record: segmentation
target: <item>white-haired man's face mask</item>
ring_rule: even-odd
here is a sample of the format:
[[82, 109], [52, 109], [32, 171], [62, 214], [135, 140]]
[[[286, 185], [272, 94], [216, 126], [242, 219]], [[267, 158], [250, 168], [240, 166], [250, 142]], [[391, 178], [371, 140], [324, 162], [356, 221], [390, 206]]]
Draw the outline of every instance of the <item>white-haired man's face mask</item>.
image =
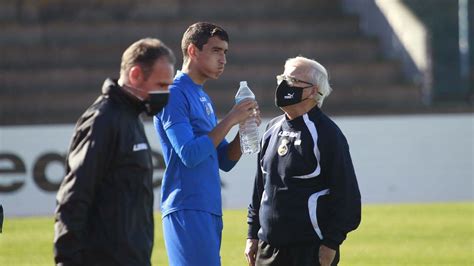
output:
[[[292, 76], [282, 74], [277, 76], [277, 85], [275, 93], [275, 105], [278, 107], [283, 107], [293, 105], [301, 102], [311, 97], [311, 95], [303, 99], [303, 94], [305, 89], [309, 89], [315, 87], [316, 85], [309, 82], [298, 79]], [[321, 95], [318, 91], [317, 93]]]

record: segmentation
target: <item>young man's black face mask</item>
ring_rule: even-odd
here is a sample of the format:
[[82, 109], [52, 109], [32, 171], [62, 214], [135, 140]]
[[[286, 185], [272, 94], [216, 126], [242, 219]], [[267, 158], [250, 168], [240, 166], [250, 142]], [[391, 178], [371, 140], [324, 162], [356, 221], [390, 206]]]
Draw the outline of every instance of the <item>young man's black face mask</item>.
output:
[[305, 99], [302, 99], [304, 89], [300, 87], [296, 87], [290, 86], [286, 80], [282, 80], [278, 86], [277, 87], [275, 93], [275, 103], [277, 107], [283, 107], [291, 105], [296, 104], [304, 100]]

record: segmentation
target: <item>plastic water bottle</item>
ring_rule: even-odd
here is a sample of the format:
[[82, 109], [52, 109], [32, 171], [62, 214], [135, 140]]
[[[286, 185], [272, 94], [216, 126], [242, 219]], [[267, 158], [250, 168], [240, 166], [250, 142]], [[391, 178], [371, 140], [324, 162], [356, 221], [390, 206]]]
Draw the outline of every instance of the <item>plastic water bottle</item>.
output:
[[[243, 122], [239, 124], [239, 128], [240, 142], [241, 150], [243, 154], [248, 154], [257, 153], [260, 151], [258, 127], [256, 117], [252, 116]], [[235, 97], [235, 103], [238, 103], [243, 100], [249, 98], [255, 100], [255, 95], [248, 86], [246, 81], [241, 81], [239, 89]]]

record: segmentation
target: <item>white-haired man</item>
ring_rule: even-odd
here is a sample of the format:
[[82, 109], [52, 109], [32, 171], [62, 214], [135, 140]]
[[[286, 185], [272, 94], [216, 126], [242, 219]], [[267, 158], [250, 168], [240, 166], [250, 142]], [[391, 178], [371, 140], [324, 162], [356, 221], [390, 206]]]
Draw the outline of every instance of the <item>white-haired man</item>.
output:
[[320, 110], [324, 99], [331, 93], [326, 69], [316, 61], [299, 56], [286, 61], [283, 74], [277, 76], [277, 86], [275, 94], [275, 103], [285, 114], [271, 120], [262, 139], [262, 148], [258, 158], [259, 166], [256, 174], [252, 199], [248, 213], [249, 230], [245, 254], [250, 265], [296, 265], [300, 266], [311, 265], [336, 265], [339, 261], [339, 247], [346, 237], [347, 233], [357, 228], [361, 219], [361, 205], [360, 194], [346, 138], [336, 124]]

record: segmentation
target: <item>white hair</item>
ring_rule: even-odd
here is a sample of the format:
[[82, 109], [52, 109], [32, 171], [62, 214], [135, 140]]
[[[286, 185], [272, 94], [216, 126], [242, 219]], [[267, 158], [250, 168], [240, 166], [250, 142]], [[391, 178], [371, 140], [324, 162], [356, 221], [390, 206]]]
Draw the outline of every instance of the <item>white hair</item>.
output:
[[315, 94], [314, 99], [317, 103], [318, 107], [321, 107], [325, 98], [333, 91], [329, 84], [329, 79], [327, 70], [321, 64], [314, 60], [306, 58], [302, 56], [298, 56], [296, 57], [287, 59], [285, 63], [285, 69], [290, 66], [299, 67], [307, 69], [308, 76], [311, 78], [311, 82], [315, 84], [318, 88], [318, 92], [321, 94]]

